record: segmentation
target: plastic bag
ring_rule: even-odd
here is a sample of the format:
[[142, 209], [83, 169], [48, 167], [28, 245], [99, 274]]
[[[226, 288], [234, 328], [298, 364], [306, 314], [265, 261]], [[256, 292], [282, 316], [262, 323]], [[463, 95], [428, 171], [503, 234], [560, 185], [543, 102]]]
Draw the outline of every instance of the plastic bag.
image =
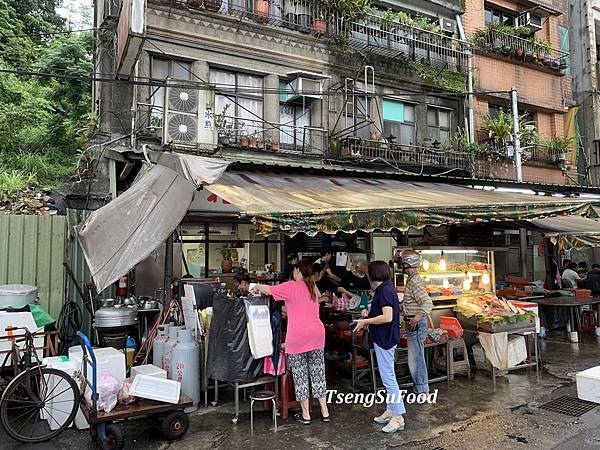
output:
[[[117, 405], [118, 399], [118, 394], [122, 384], [114, 378], [109, 372], [102, 372], [97, 379], [97, 391], [98, 395], [97, 406], [98, 411], [102, 410], [108, 414]], [[92, 406], [92, 397], [91, 387], [86, 388], [85, 397], [88, 405]]]
[[130, 393], [133, 380], [132, 378], [127, 378], [123, 383], [118, 393], [118, 404], [128, 405], [133, 403], [139, 400]]

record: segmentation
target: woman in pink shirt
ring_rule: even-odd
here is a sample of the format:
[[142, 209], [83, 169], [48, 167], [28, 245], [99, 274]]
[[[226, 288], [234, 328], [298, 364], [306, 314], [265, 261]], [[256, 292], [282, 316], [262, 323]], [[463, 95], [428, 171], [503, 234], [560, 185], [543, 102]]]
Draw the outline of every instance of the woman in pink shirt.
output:
[[302, 408], [302, 413], [295, 416], [296, 420], [305, 425], [311, 425], [309, 398], [309, 378], [313, 397], [318, 399], [321, 409], [322, 419], [325, 423], [331, 421], [326, 400], [326, 386], [324, 357], [325, 335], [324, 326], [319, 317], [319, 294], [315, 284], [313, 265], [308, 261], [303, 260], [296, 264], [293, 273], [293, 281], [286, 282], [275, 286], [257, 285], [253, 290], [264, 295], [270, 295], [276, 300], [285, 302], [288, 320], [285, 348], [292, 371], [296, 397]]

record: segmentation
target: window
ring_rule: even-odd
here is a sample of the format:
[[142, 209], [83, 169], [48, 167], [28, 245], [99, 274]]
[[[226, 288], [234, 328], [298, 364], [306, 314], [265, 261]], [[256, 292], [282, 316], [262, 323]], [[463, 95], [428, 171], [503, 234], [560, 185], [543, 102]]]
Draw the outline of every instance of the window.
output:
[[365, 96], [359, 96], [349, 97], [344, 107], [344, 128], [349, 131], [353, 131], [352, 135], [365, 140], [369, 140], [370, 136], [369, 129], [369, 122], [367, 119], [367, 106]]
[[[491, 118], [497, 119], [501, 111], [508, 115], [512, 115], [511, 108], [500, 105], [488, 104], [488, 113]], [[519, 116], [524, 117], [524, 122], [533, 122], [535, 125], [536, 119], [535, 113], [525, 110], [519, 110]]]
[[393, 142], [402, 145], [414, 145], [415, 141], [415, 105], [393, 100], [385, 99], [383, 101], [384, 131], [384, 137], [388, 138], [391, 136]]
[[297, 150], [303, 150], [305, 145], [310, 146], [310, 130], [304, 128], [310, 126], [311, 109], [308, 105], [304, 107], [297, 105], [290, 105], [281, 103], [280, 106], [280, 144], [282, 148]]
[[[151, 57], [151, 79], [163, 81], [168, 78], [172, 78], [178, 80], [191, 80], [191, 63], [171, 58], [167, 58]], [[159, 88], [151, 87], [150, 102], [152, 105], [151, 118], [162, 118], [164, 111], [164, 87]]]
[[447, 143], [450, 137], [451, 123], [451, 111], [443, 109], [428, 107], [427, 112], [427, 117], [428, 137], [434, 141], [443, 144]]
[[516, 15], [514, 14], [508, 13], [498, 9], [490, 6], [485, 6], [485, 13], [484, 18], [486, 24], [501, 24], [507, 26], [514, 26], [515, 24]]
[[210, 83], [214, 85], [222, 93], [215, 96], [215, 114], [222, 114], [226, 108], [226, 116], [230, 118], [237, 135], [245, 135], [262, 134], [263, 128], [263, 77], [215, 69], [211, 69], [210, 74]]

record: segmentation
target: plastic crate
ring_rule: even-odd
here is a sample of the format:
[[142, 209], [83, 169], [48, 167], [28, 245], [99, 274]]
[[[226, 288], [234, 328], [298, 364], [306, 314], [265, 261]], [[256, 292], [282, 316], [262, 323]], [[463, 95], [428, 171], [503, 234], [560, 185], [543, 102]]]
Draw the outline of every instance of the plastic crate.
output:
[[459, 322], [457, 318], [453, 317], [442, 316], [440, 319], [440, 328], [441, 328], [447, 331], [450, 338], [455, 338], [463, 336], [463, 329]]

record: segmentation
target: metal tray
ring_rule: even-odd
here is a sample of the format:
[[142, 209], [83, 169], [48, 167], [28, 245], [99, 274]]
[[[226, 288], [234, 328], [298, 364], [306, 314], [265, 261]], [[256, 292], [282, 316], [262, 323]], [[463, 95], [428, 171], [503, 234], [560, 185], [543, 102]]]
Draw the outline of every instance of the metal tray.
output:
[[535, 332], [536, 328], [535, 319], [531, 319], [520, 321], [514, 324], [500, 323], [502, 324], [484, 323], [477, 323], [476, 319], [472, 318], [468, 318], [457, 312], [457, 317], [463, 329], [471, 331], [479, 331], [488, 333], [492, 333], [508, 332], [512, 333], [517, 332]]

